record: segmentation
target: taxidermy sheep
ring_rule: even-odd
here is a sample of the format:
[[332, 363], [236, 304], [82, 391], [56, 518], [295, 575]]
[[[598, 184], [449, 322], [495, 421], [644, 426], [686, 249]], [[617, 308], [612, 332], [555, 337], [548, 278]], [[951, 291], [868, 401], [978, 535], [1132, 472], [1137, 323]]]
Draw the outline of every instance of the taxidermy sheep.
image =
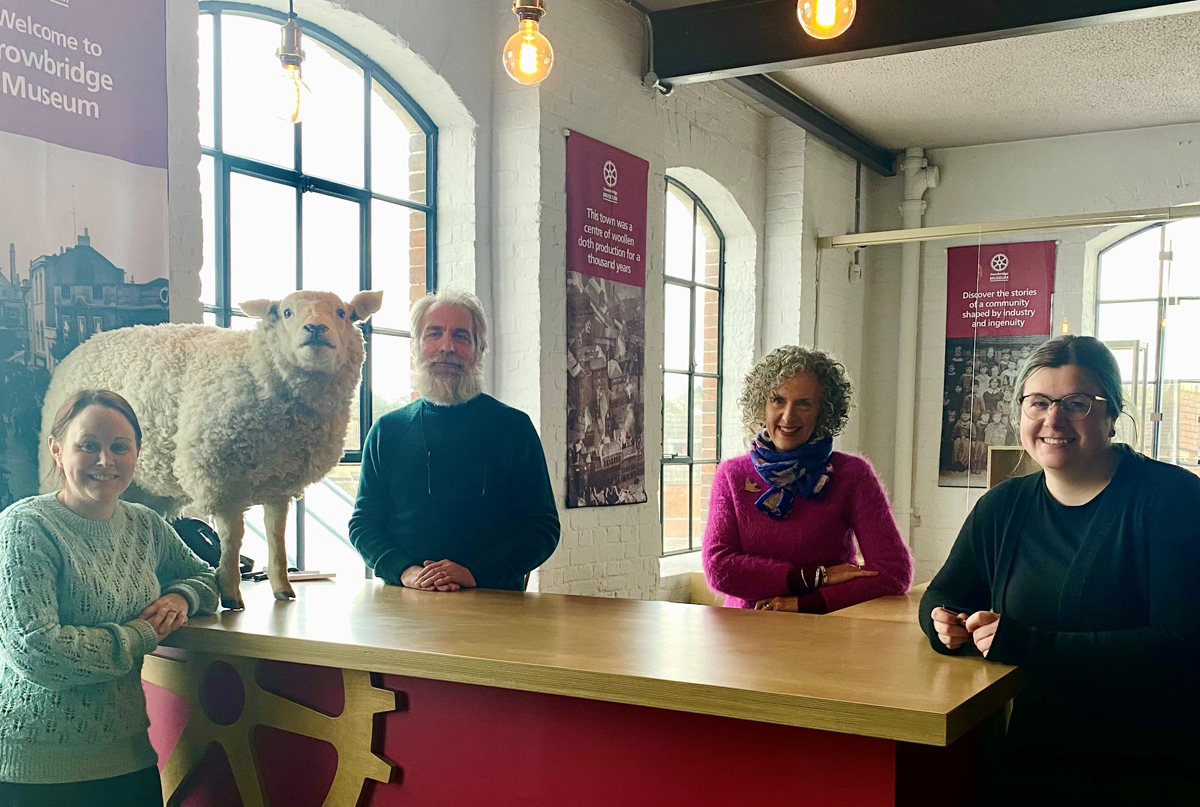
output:
[[342, 455], [353, 396], [358, 387], [365, 352], [363, 336], [355, 325], [379, 310], [383, 292], [363, 291], [346, 303], [330, 292], [297, 291], [277, 301], [256, 300], [240, 304], [243, 312], [260, 320], [252, 332], [199, 325], [170, 324], [125, 328], [97, 334], [73, 350], [54, 371], [42, 414], [41, 476], [45, 480], [52, 464], [45, 440], [60, 403], [80, 388], [113, 389], [130, 401], [142, 424], [143, 442], [133, 482], [125, 495], [171, 517], [184, 509], [214, 517], [222, 546], [218, 577], [223, 607], [241, 609], [239, 562], [246, 509], [263, 504], [269, 549], [268, 574], [276, 599], [295, 598], [287, 576], [285, 526], [290, 501], [331, 471]]

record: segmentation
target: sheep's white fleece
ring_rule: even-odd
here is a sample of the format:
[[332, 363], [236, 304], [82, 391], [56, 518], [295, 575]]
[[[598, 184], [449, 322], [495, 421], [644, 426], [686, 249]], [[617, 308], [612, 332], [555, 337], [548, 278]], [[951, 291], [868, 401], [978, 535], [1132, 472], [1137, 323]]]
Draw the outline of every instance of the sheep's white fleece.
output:
[[75, 391], [85, 388], [109, 389], [125, 396], [139, 417], [144, 438], [133, 483], [144, 493], [170, 500], [170, 505], [157, 507], [170, 516], [185, 507], [200, 513], [241, 512], [252, 505], [295, 497], [330, 471], [342, 455], [353, 393], [358, 383], [364, 352], [362, 335], [348, 322], [340, 348], [345, 354], [337, 369], [328, 373], [307, 372], [289, 360], [284, 331], [261, 322], [255, 331], [238, 331], [200, 325], [135, 326], [98, 334], [74, 349], [55, 371], [44, 403], [40, 457], [41, 475], [44, 480], [52, 462], [45, 441], [58, 407]]

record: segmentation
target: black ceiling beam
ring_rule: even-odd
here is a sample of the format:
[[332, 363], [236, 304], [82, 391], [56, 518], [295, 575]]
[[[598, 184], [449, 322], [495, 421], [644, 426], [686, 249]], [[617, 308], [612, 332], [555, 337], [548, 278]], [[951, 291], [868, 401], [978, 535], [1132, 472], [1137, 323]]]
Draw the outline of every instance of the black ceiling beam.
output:
[[1200, 9], [1200, 0], [1141, 2], [1134, 0], [1045, 0], [1041, 2], [1015, 2], [1011, 0], [860, 0], [852, 27], [838, 38], [821, 41], [808, 36], [801, 30], [796, 15], [796, 0], [723, 0], [652, 13], [654, 70], [662, 81], [677, 84], [731, 78], [803, 67], [1088, 26], [1105, 23], [1183, 13]]
[[740, 90], [784, 118], [792, 122], [881, 175], [890, 177], [895, 175], [893, 156], [891, 152], [861, 136], [803, 100], [771, 78], [759, 75], [736, 77], [730, 80]]

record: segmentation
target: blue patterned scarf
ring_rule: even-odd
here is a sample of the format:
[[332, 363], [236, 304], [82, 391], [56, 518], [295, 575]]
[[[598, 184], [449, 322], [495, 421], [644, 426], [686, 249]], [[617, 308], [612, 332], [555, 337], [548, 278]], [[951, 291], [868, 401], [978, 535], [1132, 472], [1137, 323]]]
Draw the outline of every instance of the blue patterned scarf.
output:
[[755, 503], [756, 507], [774, 519], [781, 520], [786, 518], [792, 507], [797, 494], [808, 500], [821, 499], [833, 473], [833, 465], [829, 462], [832, 451], [832, 436], [827, 436], [786, 452], [777, 450], [764, 431], [757, 436], [751, 446], [750, 455], [759, 475], [769, 487]]

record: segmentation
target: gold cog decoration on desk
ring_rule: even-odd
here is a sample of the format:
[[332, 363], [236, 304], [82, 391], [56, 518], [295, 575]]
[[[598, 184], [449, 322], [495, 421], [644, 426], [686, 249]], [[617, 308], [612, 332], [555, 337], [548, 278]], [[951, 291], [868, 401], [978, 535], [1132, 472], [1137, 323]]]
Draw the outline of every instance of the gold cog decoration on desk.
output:
[[[269, 727], [325, 741], [336, 750], [336, 773], [322, 804], [326, 807], [340, 807], [357, 803], [366, 779], [388, 782], [395, 766], [371, 752], [375, 715], [396, 710], [396, 693], [373, 686], [368, 672], [341, 670], [345, 706], [339, 716], [330, 716], [262, 688], [255, 676], [258, 659], [193, 652], [167, 651], [184, 657], [180, 660], [154, 655], [146, 656], [142, 674], [144, 680], [181, 696], [188, 706], [187, 722], [162, 771], [163, 794], [166, 803], [208, 752], [213, 742], [222, 746], [244, 807], [267, 807], [266, 788], [256, 760], [252, 735], [257, 726]], [[225, 674], [219, 683], [226, 695], [233, 689], [232, 706], [205, 704], [206, 687], [212, 692], [214, 670]], [[241, 681], [240, 699], [232, 673]]]

